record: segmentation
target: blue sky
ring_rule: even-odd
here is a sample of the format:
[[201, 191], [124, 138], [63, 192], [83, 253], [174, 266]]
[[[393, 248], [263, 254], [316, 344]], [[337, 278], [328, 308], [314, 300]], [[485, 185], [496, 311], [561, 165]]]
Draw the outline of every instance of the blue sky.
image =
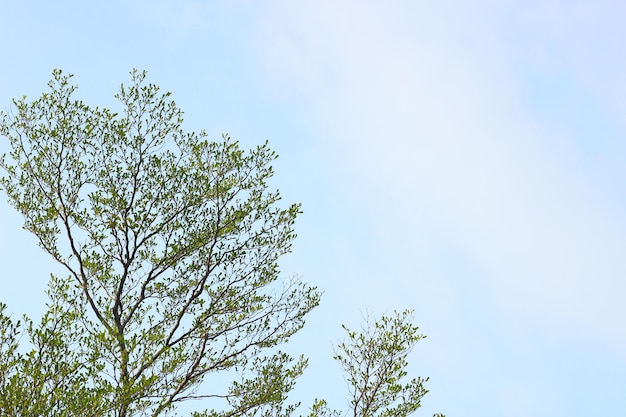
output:
[[[411, 370], [415, 375], [430, 376], [429, 392], [416, 416], [442, 411], [449, 416], [559, 416], [622, 415], [626, 380], [626, 165], [626, 59], [624, 54], [626, 5], [617, 1], [386, 1], [268, 1], [136, 0], [103, 2], [2, 0], [0, 4], [0, 107], [7, 109], [12, 97], [39, 96], [55, 67], [75, 74], [82, 98], [94, 105], [115, 106], [113, 96], [132, 68], [149, 70], [149, 80], [170, 91], [185, 113], [188, 130], [206, 129], [214, 139], [226, 131], [249, 148], [267, 139], [279, 154], [274, 184], [287, 200], [304, 203], [294, 250], [281, 265], [286, 275], [296, 273], [325, 292], [323, 302], [290, 348], [310, 355], [310, 367], [293, 396], [308, 405], [314, 397], [326, 397], [335, 408], [344, 408], [347, 390], [332, 357], [332, 346], [341, 336], [340, 323], [358, 328], [365, 307], [377, 314], [403, 308], [415, 309], [416, 323], [427, 336], [411, 355]], [[35, 245], [34, 239], [21, 230], [21, 220], [2, 199], [0, 206], [0, 297], [15, 313], [40, 313], [48, 274], [59, 270]]]

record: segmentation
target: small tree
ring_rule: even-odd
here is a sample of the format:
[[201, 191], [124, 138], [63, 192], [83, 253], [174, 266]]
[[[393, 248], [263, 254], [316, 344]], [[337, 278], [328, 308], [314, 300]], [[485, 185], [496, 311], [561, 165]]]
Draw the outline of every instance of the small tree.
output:
[[354, 417], [405, 417], [417, 410], [420, 406], [421, 399], [428, 392], [424, 386], [428, 378], [415, 378], [404, 385], [400, 382], [407, 374], [407, 356], [417, 342], [426, 336], [418, 334], [418, 327], [412, 324], [412, 311], [406, 310], [401, 313], [396, 312], [394, 316], [384, 316], [378, 321], [371, 323], [369, 316], [361, 332], [352, 331], [343, 325], [349, 339], [336, 347], [335, 357], [345, 372], [351, 395], [350, 405], [351, 409], [350, 414]]
[[[25, 218], [24, 228], [36, 236], [40, 246], [68, 271], [67, 278], [53, 277], [50, 290], [54, 295], [50, 310], [39, 329], [27, 324], [34, 348], [31, 353], [22, 355], [16, 352], [16, 324], [3, 315], [3, 365], [8, 373], [0, 377], [3, 402], [29, 384], [41, 389], [39, 399], [64, 388], [67, 400], [77, 383], [84, 387], [86, 398], [97, 394], [101, 400], [93, 415], [162, 415], [180, 401], [197, 398], [225, 398], [231, 407], [209, 415], [248, 415], [269, 410], [281, 410], [288, 391], [307, 363], [303, 358], [296, 360], [274, 349], [303, 327], [305, 315], [319, 303], [319, 292], [296, 279], [280, 281], [277, 258], [290, 251], [299, 204], [280, 209], [278, 192], [267, 190], [275, 155], [266, 144], [244, 153], [227, 135], [215, 143], [206, 139], [206, 133], [187, 133], [181, 128], [182, 114], [174, 102], [155, 85], [145, 83], [145, 72], [132, 71], [132, 85], [122, 87], [116, 97], [122, 104], [122, 113], [91, 107], [74, 98], [76, 88], [60, 70], [54, 70], [49, 92], [34, 101], [15, 100], [16, 113], [1, 113], [0, 134], [9, 139], [11, 160], [3, 156], [0, 165], [7, 173], [0, 183], [11, 203]], [[234, 383], [228, 392], [210, 391], [200, 384], [208, 374], [234, 370], [243, 380]], [[56, 414], [49, 404], [33, 410], [32, 414], [69, 415], [67, 410]], [[56, 368], [62, 367], [69, 373], [59, 385], [52, 380]], [[54, 361], [50, 354], [61, 355], [68, 363]], [[75, 352], [71, 347], [75, 341], [81, 348]], [[21, 368], [37, 364], [37, 370]]]

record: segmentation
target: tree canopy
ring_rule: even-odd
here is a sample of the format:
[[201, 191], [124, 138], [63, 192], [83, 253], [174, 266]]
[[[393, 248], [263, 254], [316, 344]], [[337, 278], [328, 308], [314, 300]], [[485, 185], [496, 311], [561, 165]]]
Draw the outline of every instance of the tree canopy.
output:
[[[8, 415], [87, 416], [158, 416], [174, 412], [176, 404], [189, 399], [203, 399], [212, 405], [195, 416], [289, 416], [300, 403], [288, 404], [287, 395], [308, 364], [304, 356], [293, 358], [277, 348], [303, 327], [306, 315], [320, 303], [320, 292], [296, 277], [282, 278], [277, 260], [291, 250], [295, 221], [301, 209], [299, 204], [281, 205], [281, 194], [268, 186], [275, 154], [266, 143], [246, 152], [226, 134], [218, 141], [209, 140], [206, 134], [183, 131], [182, 113], [168, 94], [146, 80], [146, 72], [133, 71], [131, 82], [115, 96], [121, 104], [120, 112], [89, 106], [76, 98], [72, 77], [55, 69], [48, 91], [35, 101], [14, 100], [14, 111], [1, 114], [0, 135], [8, 139], [12, 151], [0, 160], [5, 173], [0, 183], [10, 202], [24, 217], [24, 228], [36, 236], [39, 246], [66, 270], [67, 276], [50, 276], [48, 310], [38, 325], [26, 317], [15, 322], [0, 303], [0, 409]], [[402, 376], [405, 353], [420, 337], [404, 315], [376, 324], [374, 334], [349, 333], [350, 343], [340, 345], [336, 358], [347, 372], [349, 381], [364, 400], [353, 398], [354, 416], [404, 416], [416, 410], [425, 391], [419, 378], [403, 388], [395, 382]], [[356, 370], [368, 361], [377, 364], [380, 390]], [[207, 377], [218, 372], [232, 382], [217, 387], [201, 384]], [[320, 400], [312, 406], [312, 415], [331, 413]], [[389, 408], [400, 397], [400, 405]]]

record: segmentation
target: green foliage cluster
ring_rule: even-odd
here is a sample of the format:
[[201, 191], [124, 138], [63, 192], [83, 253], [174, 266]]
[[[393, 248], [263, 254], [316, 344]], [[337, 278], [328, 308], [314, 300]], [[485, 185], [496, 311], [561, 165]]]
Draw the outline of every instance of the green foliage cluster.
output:
[[[35, 235], [40, 246], [67, 270], [67, 277], [50, 276], [48, 310], [38, 325], [26, 317], [14, 322], [0, 303], [0, 416], [161, 416], [175, 412], [176, 404], [190, 399], [224, 400], [225, 406], [194, 413], [196, 417], [259, 416], [290, 416], [300, 403], [287, 404], [288, 394], [308, 364], [304, 357], [293, 358], [277, 348], [303, 327], [306, 315], [319, 304], [320, 292], [296, 278], [281, 280], [277, 259], [291, 250], [299, 204], [280, 207], [280, 194], [267, 188], [276, 155], [266, 143], [247, 152], [225, 134], [220, 141], [209, 141], [205, 132], [187, 133], [182, 128], [182, 113], [167, 93], [161, 94], [157, 85], [146, 83], [146, 72], [133, 71], [130, 87], [122, 85], [116, 97], [122, 105], [121, 113], [90, 106], [74, 98], [76, 88], [70, 77], [55, 69], [49, 91], [34, 101], [14, 100], [15, 114], [0, 113], [0, 136], [7, 138], [12, 150], [0, 160], [6, 174], [0, 181], [10, 203], [25, 217], [24, 228]], [[404, 416], [416, 410], [425, 391], [422, 378], [403, 386], [398, 382], [405, 374], [406, 354], [420, 338], [404, 313], [374, 324], [373, 333], [348, 333], [349, 341], [340, 345], [336, 358], [346, 371], [353, 395], [354, 416]], [[237, 375], [228, 387], [207, 387], [203, 380], [213, 374]], [[311, 408], [311, 416], [334, 415], [320, 399]]]
[[418, 327], [412, 324], [412, 312], [407, 310], [401, 312], [395, 312], [394, 316], [384, 316], [376, 322], [371, 322], [368, 318], [361, 332], [353, 331], [344, 326], [349, 338], [337, 346], [334, 357], [345, 371], [351, 391], [350, 403], [353, 417], [404, 417], [419, 409], [422, 397], [428, 392], [423, 385], [429, 378], [415, 378], [405, 385], [400, 382], [407, 374], [406, 368], [408, 364], [407, 357], [415, 344], [425, 336], [418, 333]]

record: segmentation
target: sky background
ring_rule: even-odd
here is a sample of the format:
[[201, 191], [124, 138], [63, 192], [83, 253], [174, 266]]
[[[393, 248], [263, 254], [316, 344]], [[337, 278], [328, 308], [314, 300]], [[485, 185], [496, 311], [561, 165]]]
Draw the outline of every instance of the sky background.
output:
[[[407, 307], [415, 310], [415, 322], [427, 336], [409, 356], [412, 375], [430, 376], [429, 391], [416, 415], [478, 416], [491, 417], [623, 415], [626, 383], [626, 164], [626, 24], [626, 3], [614, 0], [438, 1], [279, 1], [133, 0], [101, 2], [0, 0], [0, 108], [7, 110], [13, 97], [41, 95], [54, 67], [74, 74], [81, 98], [91, 105], [115, 107], [113, 96], [132, 68], [149, 70], [149, 80], [168, 90], [185, 113], [187, 130], [205, 130], [215, 139], [227, 132], [249, 149], [267, 139], [280, 156], [273, 185], [280, 189], [285, 201], [303, 203], [294, 250], [281, 264], [285, 275], [298, 274], [324, 291], [322, 303], [289, 348], [310, 356], [310, 367], [292, 397], [303, 402], [302, 415], [315, 397], [327, 398], [334, 408], [346, 409], [347, 387], [332, 357], [332, 345], [342, 338], [341, 323], [358, 328], [365, 307], [376, 315]], [[59, 270], [21, 227], [22, 219], [0, 198], [0, 297], [14, 314], [41, 314], [48, 273]]]

